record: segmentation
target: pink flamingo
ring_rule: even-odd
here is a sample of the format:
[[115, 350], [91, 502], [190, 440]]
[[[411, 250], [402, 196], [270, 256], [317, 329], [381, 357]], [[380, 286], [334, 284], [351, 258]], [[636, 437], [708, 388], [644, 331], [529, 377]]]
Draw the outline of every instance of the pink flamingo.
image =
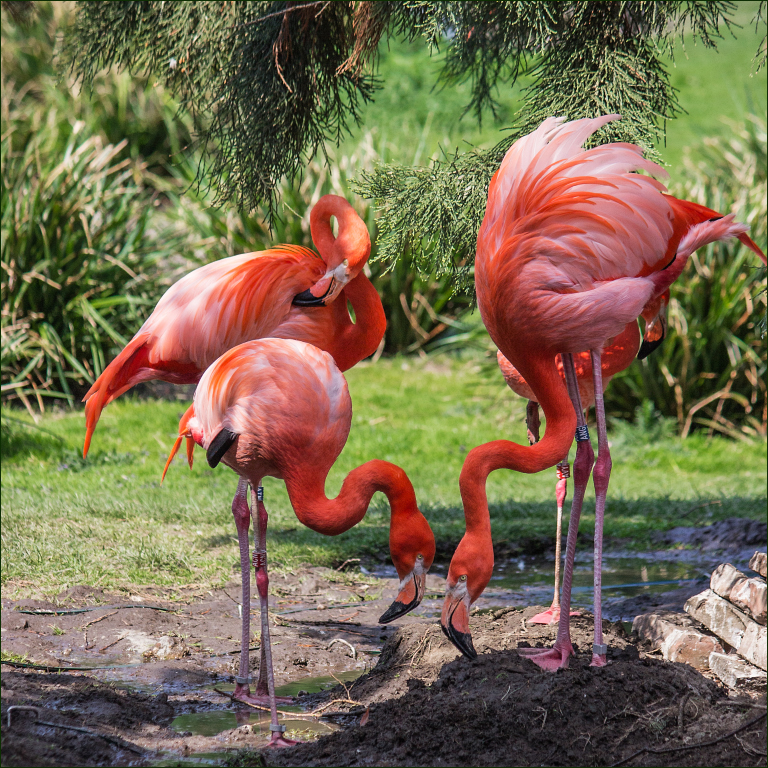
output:
[[[645, 332], [641, 346], [637, 323], [633, 321], [602, 350], [603, 392], [614, 375], [629, 366], [635, 358], [643, 359], [661, 343], [666, 333], [666, 310], [669, 299], [669, 290], [650, 303], [642, 312], [645, 323]], [[567, 495], [567, 480], [570, 475], [570, 467], [567, 456], [557, 464], [556, 502], [557, 508], [555, 550], [554, 597], [550, 608], [530, 618], [527, 622], [537, 624], [553, 624], [559, 622], [560, 608], [560, 573], [563, 506]], [[533, 445], [539, 441], [539, 405], [534, 393], [514, 366], [498, 350], [497, 360], [507, 385], [518, 395], [527, 399], [526, 419], [529, 443]], [[591, 359], [589, 353], [584, 352], [573, 355], [575, 371], [582, 403], [586, 408], [595, 402]], [[558, 371], [565, 381], [565, 375], [562, 358], [559, 354], [556, 359]], [[579, 611], [571, 611], [571, 616], [579, 615]]]
[[[226, 258], [201, 267], [182, 278], [165, 293], [141, 329], [109, 365], [85, 395], [86, 431], [83, 455], [87, 455], [93, 432], [104, 406], [140, 382], [157, 379], [176, 384], [197, 383], [207, 367], [229, 349], [248, 340], [267, 336], [299, 339], [331, 353], [340, 369], [346, 370], [374, 352], [384, 336], [386, 321], [381, 301], [373, 285], [361, 271], [370, 254], [370, 239], [366, 226], [345, 198], [327, 194], [317, 202], [310, 214], [311, 235], [321, 255], [303, 247], [283, 245], [264, 251]], [[243, 599], [243, 645], [247, 649], [250, 596], [250, 571], [247, 553], [250, 518], [246, 481], [240, 480], [232, 506], [240, 544]], [[248, 668], [241, 666], [235, 697], [256, 703], [266, 702], [266, 688], [261, 686], [254, 697], [250, 695]], [[332, 234], [331, 217], [338, 219], [338, 237]], [[346, 302], [352, 305], [357, 321], [352, 324]]]
[[[595, 617], [592, 665], [604, 666], [608, 647], [603, 643], [601, 608], [602, 527], [611, 462], [606, 435], [601, 360], [603, 348], [672, 284], [696, 249], [710, 242], [737, 237], [765, 261], [764, 254], [745, 233], [747, 227], [700, 205], [671, 197], [660, 183], [635, 171], [666, 175], [662, 168], [644, 158], [635, 145], [614, 143], [583, 150], [585, 140], [617, 115], [566, 122], [561, 118], [550, 118], [513, 145], [490, 183], [487, 210], [479, 233], [475, 269], [478, 305], [491, 338], [528, 384], [546, 414], [544, 439], [528, 448], [502, 439], [474, 448], [467, 456], [459, 479], [467, 529], [450, 563], [441, 624], [444, 632], [467, 657], [476, 656], [469, 629], [469, 609], [487, 585], [493, 569], [493, 552], [485, 484], [488, 473], [503, 467], [532, 474], [554, 465], [566, 455], [575, 431], [574, 494], [567, 541], [561, 612], [553, 649], [526, 649], [520, 652], [550, 671], [567, 665], [573, 649], [570, 637], [570, 594], [578, 524], [586, 485], [593, 465], [596, 497], [595, 554]], [[595, 465], [573, 364], [573, 353], [590, 352], [598, 436], [598, 459]], [[558, 353], [562, 355], [566, 385], [555, 364]]]
[[[272, 745], [287, 746], [296, 743], [283, 737], [284, 726], [278, 724], [269, 638], [266, 545], [267, 514], [263, 502], [262, 478], [266, 475], [283, 479], [298, 520], [313, 530], [328, 535], [338, 535], [358, 523], [366, 513], [372, 494], [382, 490], [391, 505], [390, 552], [401, 581], [399, 595], [379, 621], [391, 621], [416, 607], [424, 597], [427, 572], [434, 558], [435, 544], [431, 529], [417, 506], [414, 490], [405, 472], [394, 464], [379, 460], [369, 461], [348, 474], [336, 499], [327, 499], [324, 488], [327, 475], [345, 444], [350, 429], [352, 410], [346, 381], [330, 355], [310, 345], [295, 340], [261, 339], [232, 348], [207, 369], [198, 385], [192, 405], [181, 419], [178, 436], [165, 467], [163, 478], [184, 437], [187, 441], [187, 456], [191, 466], [195, 443], [206, 449], [209, 466], [215, 467], [221, 461], [232, 469], [257, 492], [253, 518], [256, 531], [253, 558], [261, 606], [262, 641], [258, 691], [266, 689], [272, 716]], [[243, 640], [240, 670], [248, 670], [248, 603], [244, 603]], [[235, 696], [242, 700], [251, 700], [249, 691], [239, 681]], [[240, 539], [241, 559], [248, 563], [248, 538]]]

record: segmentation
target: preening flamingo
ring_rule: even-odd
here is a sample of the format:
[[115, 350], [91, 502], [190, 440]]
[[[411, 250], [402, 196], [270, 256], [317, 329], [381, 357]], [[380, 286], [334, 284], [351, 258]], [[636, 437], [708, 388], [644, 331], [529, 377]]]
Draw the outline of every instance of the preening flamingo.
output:
[[[765, 260], [765, 256], [746, 234], [747, 227], [700, 205], [671, 197], [661, 183], [636, 171], [665, 176], [663, 169], [643, 157], [639, 146], [612, 143], [585, 150], [581, 146], [598, 129], [619, 115], [564, 122], [563, 118], [550, 118], [511, 147], [490, 184], [486, 213], [478, 237], [475, 271], [478, 304], [485, 324], [495, 344], [525, 380], [545, 412], [546, 427], [543, 439], [531, 447], [500, 440], [474, 448], [466, 457], [459, 480], [467, 529], [450, 563], [441, 624], [444, 632], [467, 657], [476, 656], [469, 630], [469, 609], [487, 585], [494, 565], [486, 485], [487, 474], [502, 467], [530, 473], [554, 466], [567, 452], [575, 433], [574, 494], [567, 541], [562, 603], [557, 636], [553, 649], [531, 649], [525, 654], [545, 669], [564, 667], [573, 651], [569, 632], [571, 584], [579, 515], [594, 457], [585, 424], [572, 355], [589, 350], [592, 366], [599, 453], [594, 472], [596, 499], [595, 552], [595, 629], [592, 665], [605, 665], [607, 649], [602, 640], [600, 576], [602, 555], [602, 526], [611, 461], [606, 438], [601, 361], [602, 349], [672, 284], [696, 249], [710, 242], [736, 237]], [[566, 385], [556, 367], [556, 355], [562, 354]]]
[[[157, 379], [179, 384], [197, 383], [207, 367], [229, 349], [251, 339], [268, 336], [301, 339], [329, 352], [341, 370], [346, 370], [375, 351], [385, 332], [386, 320], [380, 298], [367, 277], [361, 271], [370, 253], [370, 239], [366, 226], [348, 202], [339, 196], [325, 195], [316, 204], [310, 214], [311, 234], [322, 258], [309, 249], [283, 245], [266, 251], [227, 258], [194, 270], [168, 289], [140, 330], [95, 382], [86, 395], [86, 431], [84, 457], [103, 407], [137, 383]], [[247, 484], [241, 479], [232, 506], [240, 537], [248, 535]], [[243, 605], [250, 605], [250, 573], [247, 561], [242, 571]], [[338, 220], [338, 236], [334, 238], [330, 222], [332, 216]], [[356, 322], [352, 324], [346, 302], [355, 310]]]
[[[603, 349], [601, 360], [604, 392], [613, 376], [628, 367], [635, 358], [644, 358], [660, 344], [666, 332], [666, 309], [670, 298], [668, 291], [653, 301], [642, 312], [645, 323], [645, 332], [641, 346], [637, 322], [628, 323], [624, 330]], [[557, 506], [555, 552], [554, 595], [550, 608], [530, 618], [527, 623], [550, 624], [558, 623], [560, 611], [560, 592], [559, 585], [560, 573], [563, 506], [567, 495], [567, 479], [571, 476], [567, 453], [563, 460], [557, 464], [557, 480], [555, 493]], [[517, 370], [499, 350], [497, 357], [498, 363], [507, 385], [517, 394], [528, 399], [526, 418], [529, 443], [533, 445], [539, 441], [539, 405], [535, 395]], [[594, 405], [594, 390], [591, 359], [588, 351], [574, 355], [574, 365], [581, 401], [585, 408]], [[558, 354], [556, 362], [561, 377], [565, 380], [562, 358]], [[580, 615], [576, 611], [571, 611], [571, 615]]]
[[[196, 269], [174, 284], [162, 297], [140, 330], [104, 371], [85, 395], [86, 433], [83, 454], [85, 458], [103, 407], [136, 384], [157, 379], [176, 384], [197, 383], [205, 369], [227, 350], [248, 340], [266, 337], [300, 339], [331, 353], [340, 369], [346, 370], [375, 351], [387, 326], [379, 295], [361, 271], [370, 254], [370, 237], [363, 221], [344, 198], [334, 195], [324, 195], [310, 213], [311, 235], [322, 259], [314, 251], [298, 246], [280, 245], [266, 251], [225, 258]], [[332, 215], [338, 222], [338, 236], [334, 238], [330, 223]], [[346, 301], [351, 302], [357, 322], [351, 323]]]
[[[253, 559], [261, 605], [261, 661], [256, 696], [251, 696], [248, 682], [249, 594], [243, 601], [243, 641], [236, 697], [246, 701], [261, 701], [267, 692], [272, 713], [272, 745], [289, 745], [278, 723], [269, 639], [266, 546], [267, 513], [263, 503], [262, 477], [270, 475], [284, 480], [297, 519], [316, 532], [336, 536], [361, 521], [375, 492], [382, 491], [391, 503], [390, 552], [401, 581], [399, 595], [379, 621], [390, 621], [417, 607], [425, 593], [426, 574], [434, 559], [435, 545], [431, 529], [418, 508], [412, 484], [403, 470], [387, 461], [371, 460], [348, 474], [336, 499], [326, 498], [325, 480], [346, 442], [351, 423], [352, 409], [346, 381], [330, 355], [300, 340], [263, 339], [242, 344], [225, 353], [203, 374], [190, 407], [180, 422], [179, 435], [167, 461], [163, 476], [186, 436], [188, 458], [191, 466], [195, 443], [206, 449], [210, 467], [222, 461], [258, 492], [252, 513], [256, 532]], [[242, 568], [248, 569], [248, 506], [243, 506], [236, 513]]]

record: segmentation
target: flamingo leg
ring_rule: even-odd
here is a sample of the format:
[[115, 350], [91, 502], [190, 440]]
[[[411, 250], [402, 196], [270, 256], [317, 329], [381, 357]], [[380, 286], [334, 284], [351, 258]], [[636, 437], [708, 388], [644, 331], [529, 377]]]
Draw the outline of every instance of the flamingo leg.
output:
[[550, 649], [518, 649], [520, 655], [529, 658], [542, 668], [552, 671], [567, 667], [569, 658], [574, 653], [570, 635], [570, 605], [573, 573], [578, 526], [585, 492], [594, 460], [594, 454], [589, 440], [572, 358], [572, 354], [563, 354], [564, 369], [568, 391], [576, 413], [577, 421], [577, 449], [573, 467], [574, 471], [574, 493], [568, 530], [562, 596], [558, 626], [558, 631], [554, 646]]
[[[253, 562], [260, 601], [262, 662], [260, 666], [258, 694], [263, 684], [265, 676], [271, 716], [271, 737], [269, 746], [284, 747], [296, 745], [300, 742], [284, 737], [285, 726], [279, 723], [277, 713], [277, 698], [274, 692], [274, 679], [271, 650], [268, 610], [268, 587], [269, 583], [266, 553], [266, 533], [268, 517], [263, 501], [263, 488], [260, 484], [256, 490], [255, 510], [252, 514], [255, 528]], [[280, 697], [282, 702], [290, 703], [293, 699]]]
[[606, 665], [607, 645], [603, 644], [602, 625], [601, 590], [603, 526], [607, 492], [612, 464], [607, 438], [602, 381], [601, 350], [591, 350], [591, 357], [595, 394], [595, 409], [598, 437], [598, 457], [593, 470], [593, 480], [596, 497], [594, 549], [594, 642], [591, 666], [602, 666]]
[[269, 704], [266, 676], [262, 672], [266, 665], [264, 661], [264, 649], [262, 643], [262, 661], [260, 665], [260, 673], [255, 695], [251, 694], [249, 673], [250, 617], [251, 592], [250, 585], [250, 559], [248, 533], [250, 525], [251, 513], [247, 498], [248, 482], [240, 477], [232, 508], [238, 533], [241, 569], [242, 589], [242, 613], [241, 652], [239, 668], [234, 695], [234, 700], [265, 706]]

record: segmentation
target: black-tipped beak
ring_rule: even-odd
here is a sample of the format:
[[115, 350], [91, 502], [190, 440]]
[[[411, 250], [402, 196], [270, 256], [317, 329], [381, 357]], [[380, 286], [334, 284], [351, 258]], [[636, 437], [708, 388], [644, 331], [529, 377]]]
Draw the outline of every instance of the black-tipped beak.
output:
[[644, 339], [643, 340], [637, 354], [637, 359], [641, 360], [645, 358], [658, 348], [662, 343], [665, 337], [663, 337], [650, 342]]
[[403, 588], [395, 600], [379, 619], [378, 622], [384, 624], [388, 623], [405, 615], [418, 606], [422, 600], [425, 593], [426, 579], [426, 574], [414, 574], [412, 578]]
[[300, 307], [312, 307], [325, 306], [325, 300], [332, 292], [334, 287], [335, 281], [332, 279], [327, 290], [322, 296], [318, 297], [312, 294], [310, 288], [294, 296], [292, 301], [292, 305]]
[[477, 658], [477, 653], [473, 645], [471, 633], [463, 633], [456, 630], [449, 622], [447, 627], [441, 623], [441, 629], [446, 636], [463, 655], [471, 660]]
[[469, 631], [469, 603], [467, 597], [458, 596], [450, 588], [443, 606], [441, 618], [441, 629], [446, 636], [464, 656], [470, 659], [475, 659], [478, 655], [474, 648], [471, 635]]

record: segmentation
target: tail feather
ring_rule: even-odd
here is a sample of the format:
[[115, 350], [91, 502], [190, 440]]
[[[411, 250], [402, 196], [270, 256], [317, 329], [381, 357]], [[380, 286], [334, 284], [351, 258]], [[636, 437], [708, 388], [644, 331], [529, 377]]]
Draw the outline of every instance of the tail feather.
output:
[[179, 433], [169, 454], [161, 478], [161, 483], [163, 482], [171, 462], [178, 452], [182, 441], [186, 436], [187, 442], [186, 447], [187, 457], [190, 468], [193, 466], [193, 456], [195, 443], [190, 434], [188, 428], [189, 421], [195, 416], [194, 402], [187, 410], [182, 417], [179, 424]]
[[[678, 199], [668, 195], [667, 197], [676, 213], [691, 228], [682, 240], [678, 249], [678, 253], [688, 249], [695, 239], [699, 243], [689, 250], [689, 254], [702, 245], [713, 241], [735, 237], [744, 245], [751, 250], [766, 264], [766, 255], [760, 248], [746, 233], [747, 227], [734, 221], [734, 215], [726, 216], [705, 206], [690, 201]], [[694, 234], [697, 225], [706, 223], [716, 225], [712, 227], [699, 227]]]
[[83, 398], [85, 400], [86, 432], [82, 457], [86, 457], [90, 446], [91, 438], [104, 407], [122, 393], [138, 382], [131, 378], [146, 360], [146, 349], [145, 344], [149, 334], [139, 334], [130, 341], [126, 346], [101, 374]]

